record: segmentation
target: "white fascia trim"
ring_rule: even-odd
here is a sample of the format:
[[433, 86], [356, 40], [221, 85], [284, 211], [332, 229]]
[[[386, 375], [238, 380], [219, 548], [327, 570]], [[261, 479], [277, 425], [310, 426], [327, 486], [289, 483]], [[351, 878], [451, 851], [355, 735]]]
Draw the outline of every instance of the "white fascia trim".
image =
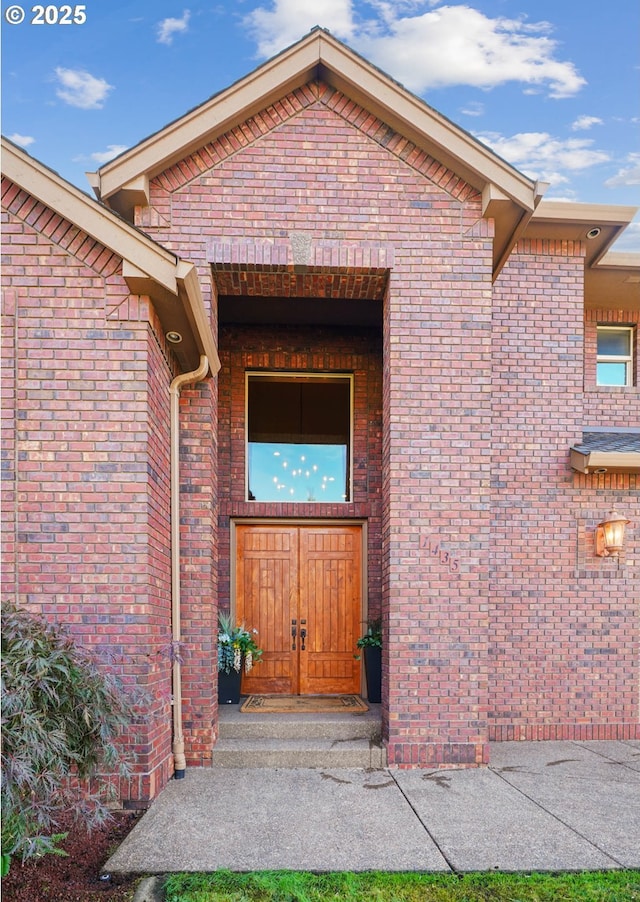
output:
[[127, 260], [172, 294], [177, 294], [176, 266], [178, 261], [176, 256], [156, 243], [108, 209], [27, 154], [3, 138], [2, 143], [2, 170], [4, 175], [26, 192], [69, 221], [123, 259]]
[[543, 199], [537, 207], [532, 217], [532, 221], [544, 221], [560, 223], [576, 223], [625, 226], [631, 222], [640, 208], [631, 206], [556, 201], [549, 199]]
[[318, 62], [318, 54], [313, 41], [301, 47], [297, 45], [265, 63], [256, 70], [163, 128], [94, 173], [90, 173], [91, 182], [103, 200], [138, 180], [144, 174], [153, 177], [206, 142], [208, 135], [221, 133], [241, 116], [244, 110], [260, 105], [261, 97], [268, 103], [275, 90], [297, 79], [299, 73], [314, 69]]
[[327, 33], [318, 29], [220, 93], [90, 175], [91, 183], [104, 200], [137, 181], [144, 172], [152, 177], [202, 145], [212, 135], [220, 133], [246, 115], [273, 101], [274, 97], [306, 82], [318, 65], [329, 71], [331, 82], [348, 93], [350, 88], [367, 98], [368, 108], [421, 145], [432, 149], [436, 158], [441, 151], [447, 165], [455, 170], [455, 161], [459, 161], [460, 170], [474, 174], [477, 185], [491, 182], [526, 211], [534, 210], [538, 200], [536, 184], [452, 122]]
[[600, 260], [597, 266], [600, 269], [640, 270], [640, 253], [624, 252], [618, 252], [608, 251]]
[[584, 451], [571, 447], [571, 465], [576, 471], [587, 474], [595, 470], [609, 470], [619, 472], [640, 473], [640, 452], [592, 451]]
[[195, 335], [201, 344], [201, 351], [208, 359], [211, 372], [214, 377], [221, 367], [216, 344], [205, 307], [196, 268], [193, 264], [183, 261], [179, 261], [177, 270], [178, 285], [184, 295], [185, 307]]

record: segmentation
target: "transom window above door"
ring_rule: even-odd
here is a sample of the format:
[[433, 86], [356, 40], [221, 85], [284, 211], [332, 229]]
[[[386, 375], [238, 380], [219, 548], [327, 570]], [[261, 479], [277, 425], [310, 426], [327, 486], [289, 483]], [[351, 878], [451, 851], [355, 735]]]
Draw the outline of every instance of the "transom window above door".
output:
[[352, 375], [264, 373], [246, 373], [247, 466], [247, 500], [310, 503], [326, 503], [350, 501], [352, 413]]

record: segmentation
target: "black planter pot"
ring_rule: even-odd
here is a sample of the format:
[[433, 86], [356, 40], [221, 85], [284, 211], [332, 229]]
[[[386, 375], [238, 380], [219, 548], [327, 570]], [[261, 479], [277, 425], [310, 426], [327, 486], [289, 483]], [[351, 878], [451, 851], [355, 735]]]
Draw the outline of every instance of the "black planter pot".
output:
[[242, 668], [238, 673], [234, 669], [229, 673], [218, 671], [218, 702], [220, 705], [225, 704], [239, 704], [241, 691]]
[[378, 647], [366, 646], [363, 648], [367, 686], [367, 697], [369, 702], [374, 703], [381, 703], [381, 697], [382, 665], [381, 656], [382, 649]]

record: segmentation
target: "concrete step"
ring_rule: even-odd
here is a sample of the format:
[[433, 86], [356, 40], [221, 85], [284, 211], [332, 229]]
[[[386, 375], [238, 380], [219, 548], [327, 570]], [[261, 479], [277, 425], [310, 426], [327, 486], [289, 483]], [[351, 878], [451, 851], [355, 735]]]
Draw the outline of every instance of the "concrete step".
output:
[[379, 769], [386, 766], [386, 752], [379, 743], [366, 739], [320, 739], [316, 738], [296, 739], [277, 739], [273, 738], [241, 739], [220, 738], [214, 748], [212, 756], [212, 768], [255, 768], [259, 767], [282, 768], [369, 768]]
[[368, 711], [355, 713], [309, 714], [282, 714], [242, 713], [236, 705], [219, 707], [219, 739], [213, 750], [212, 766], [216, 767], [349, 768], [378, 768], [386, 766], [386, 751], [381, 744], [381, 714], [379, 705], [372, 705]]
[[368, 711], [356, 714], [352, 713], [341, 714], [281, 714], [241, 713], [236, 706], [220, 706], [219, 711], [219, 739], [243, 739], [247, 740], [268, 739], [293, 739], [310, 740], [321, 739], [332, 740], [365, 739], [380, 743], [381, 737], [381, 718], [379, 705]]

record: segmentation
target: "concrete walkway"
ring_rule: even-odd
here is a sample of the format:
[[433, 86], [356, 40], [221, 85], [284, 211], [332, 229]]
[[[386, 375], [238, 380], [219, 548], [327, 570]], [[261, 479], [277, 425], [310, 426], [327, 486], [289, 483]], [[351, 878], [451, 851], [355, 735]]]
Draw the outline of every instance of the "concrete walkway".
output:
[[159, 873], [183, 871], [278, 869], [312, 870], [465, 871], [498, 869], [508, 871], [640, 868], [640, 741], [502, 743], [491, 746], [491, 767], [482, 770], [228, 769], [189, 769], [184, 780], [171, 781], [104, 868], [112, 873]]

